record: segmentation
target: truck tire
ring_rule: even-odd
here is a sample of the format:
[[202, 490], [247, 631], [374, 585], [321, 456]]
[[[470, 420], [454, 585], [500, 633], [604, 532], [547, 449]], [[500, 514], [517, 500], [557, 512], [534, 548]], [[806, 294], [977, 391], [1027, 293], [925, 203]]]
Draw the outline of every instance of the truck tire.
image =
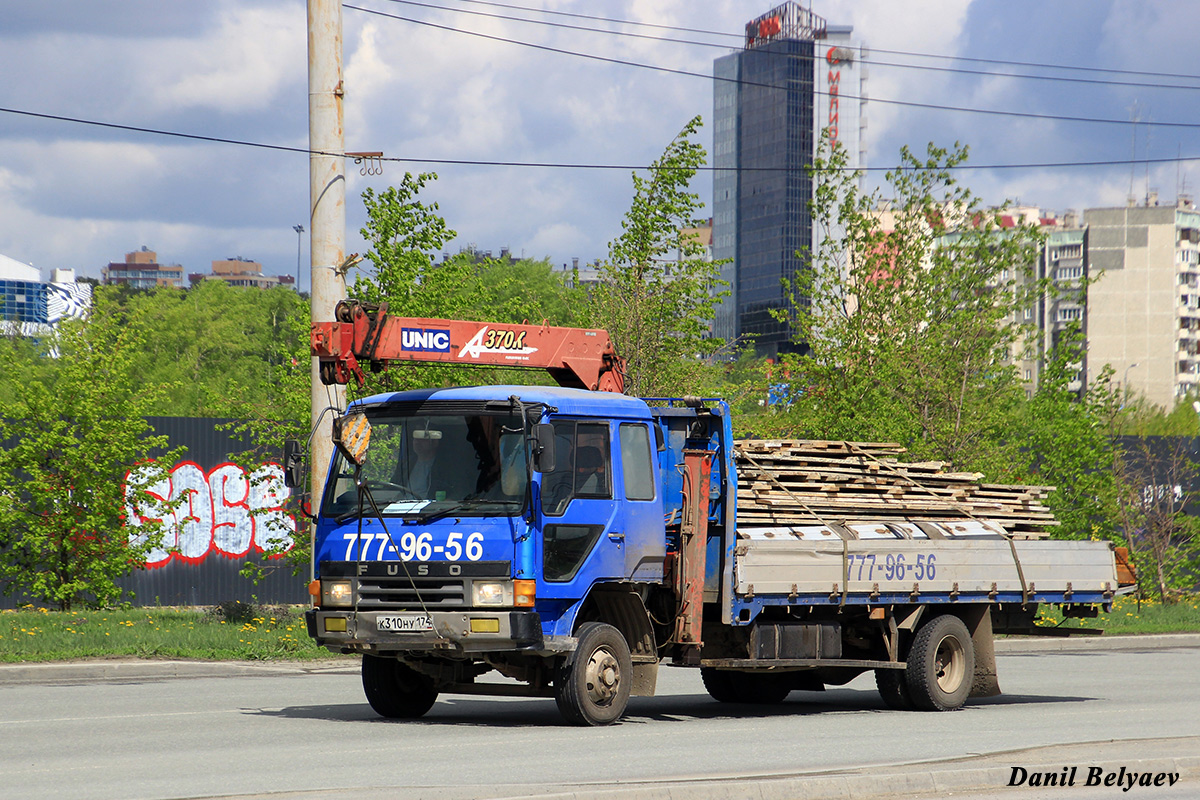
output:
[[700, 671], [703, 684], [706, 690], [714, 700], [723, 703], [732, 703], [739, 702], [730, 672], [708, 667], [701, 667]]
[[630, 694], [632, 682], [632, 662], [629, 648], [622, 634], [613, 626], [596, 622], [582, 624], [577, 632], [577, 647], [560, 669], [555, 684], [555, 697], [559, 710], [567, 721], [575, 725], [598, 726], [614, 723], [624, 714]]
[[372, 709], [382, 717], [398, 719], [413, 719], [421, 717], [433, 706], [438, 694], [430, 678], [417, 672], [407, 665], [395, 659], [364, 655], [362, 659], [362, 681], [365, 695]]
[[761, 705], [776, 704], [784, 701], [793, 689], [793, 676], [777, 674], [768, 674], [726, 671], [702, 667], [701, 675], [705, 688], [713, 699], [723, 703], [737, 703]]
[[974, 670], [974, 654], [971, 637], [964, 623], [957, 616], [943, 615], [933, 619], [917, 631], [908, 654], [905, 676], [908, 693], [915, 708], [922, 710], [948, 711], [961, 708], [970, 693]]
[[885, 704], [889, 708], [896, 710], [912, 710], [914, 706], [906, 684], [906, 676], [904, 670], [894, 669], [877, 669], [875, 673], [876, 686]]

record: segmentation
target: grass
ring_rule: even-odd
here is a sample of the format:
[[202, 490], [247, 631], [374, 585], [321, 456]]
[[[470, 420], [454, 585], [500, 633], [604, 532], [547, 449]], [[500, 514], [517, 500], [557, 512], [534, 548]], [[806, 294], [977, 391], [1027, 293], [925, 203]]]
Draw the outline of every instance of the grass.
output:
[[308, 660], [331, 657], [329, 651], [317, 647], [306, 633], [301, 608], [264, 608], [239, 604], [228, 604], [211, 609], [157, 608], [92, 610], [67, 613], [27, 607], [14, 611], [0, 611], [0, 662], [30, 662], [105, 657], [176, 658], [208, 660]]
[[[211, 609], [163, 608], [121, 609], [62, 612], [31, 608], [0, 612], [0, 662], [31, 662], [106, 657], [175, 658], [207, 660], [309, 660], [332, 657], [330, 652], [316, 646], [305, 631], [301, 607], [267, 608], [229, 602]], [[1144, 599], [1140, 606], [1131, 596], [1116, 599], [1112, 612], [1094, 619], [1068, 620], [1065, 625], [1104, 629], [1108, 635], [1186, 632], [1200, 632], [1200, 595], [1188, 595], [1170, 606]], [[1063, 622], [1057, 608], [1042, 607], [1038, 624], [1050, 626]]]
[[1183, 595], [1176, 603], [1163, 604], [1155, 600], [1141, 600], [1140, 607], [1136, 598], [1125, 596], [1115, 599], [1111, 612], [1092, 619], [1069, 619], [1064, 624], [1058, 607], [1042, 607], [1039, 611], [1039, 625], [1051, 626], [1061, 624], [1068, 627], [1100, 628], [1108, 635], [1176, 633], [1185, 632], [1200, 632], [1200, 595]]

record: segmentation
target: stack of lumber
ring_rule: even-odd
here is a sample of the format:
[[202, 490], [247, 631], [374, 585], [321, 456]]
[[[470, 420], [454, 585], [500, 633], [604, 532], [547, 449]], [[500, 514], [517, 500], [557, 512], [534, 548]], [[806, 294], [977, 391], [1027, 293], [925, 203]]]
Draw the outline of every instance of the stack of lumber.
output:
[[898, 457], [906, 451], [897, 444], [807, 440], [738, 440], [734, 449], [738, 473], [737, 512], [740, 526], [810, 525], [867, 522], [949, 522], [970, 518], [997, 523], [1016, 538], [1039, 538], [1046, 535], [1046, 528], [1058, 524], [1043, 502], [1053, 487], [983, 484], [981, 474], [954, 472], [946, 462], [903, 463]]

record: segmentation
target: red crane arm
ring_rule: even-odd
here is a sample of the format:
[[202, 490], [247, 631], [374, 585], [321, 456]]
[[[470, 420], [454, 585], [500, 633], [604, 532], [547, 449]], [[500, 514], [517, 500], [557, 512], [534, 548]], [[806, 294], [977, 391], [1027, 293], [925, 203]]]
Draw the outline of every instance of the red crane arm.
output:
[[518, 325], [443, 319], [389, 317], [386, 304], [372, 305], [346, 299], [335, 308], [335, 322], [313, 322], [311, 335], [312, 353], [321, 360], [320, 376], [325, 384], [346, 384], [353, 376], [361, 387], [364, 383], [363, 363], [376, 372], [391, 361], [441, 362], [447, 364], [545, 369], [561, 386], [623, 393], [625, 365], [605, 330], [522, 324]]

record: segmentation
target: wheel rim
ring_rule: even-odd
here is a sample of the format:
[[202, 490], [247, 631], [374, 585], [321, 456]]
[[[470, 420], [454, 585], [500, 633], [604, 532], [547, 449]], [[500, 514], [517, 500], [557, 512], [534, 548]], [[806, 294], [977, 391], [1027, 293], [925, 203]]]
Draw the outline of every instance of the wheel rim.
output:
[[588, 697], [591, 702], [599, 706], [609, 705], [613, 700], [619, 691], [621, 679], [619, 662], [613, 653], [606, 648], [601, 647], [594, 651], [589, 658], [585, 672], [585, 679]]
[[942, 691], [953, 694], [961, 685], [964, 678], [965, 668], [965, 655], [962, 643], [955, 637], [946, 637], [939, 642], [936, 653], [934, 667], [937, 682]]

